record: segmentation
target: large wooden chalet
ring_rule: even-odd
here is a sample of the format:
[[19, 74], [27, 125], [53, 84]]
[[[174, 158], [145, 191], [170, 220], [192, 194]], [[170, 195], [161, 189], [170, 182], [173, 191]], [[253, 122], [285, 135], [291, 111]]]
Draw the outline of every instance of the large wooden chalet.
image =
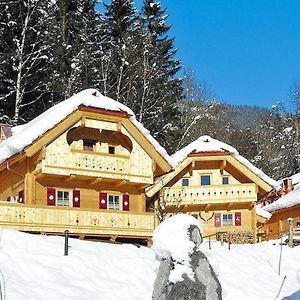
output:
[[265, 194], [271, 190], [275, 182], [243, 157], [238, 154], [237, 150], [226, 144], [207, 136], [203, 136], [173, 155], [174, 170], [163, 176], [151, 187], [147, 189], [146, 195], [153, 198], [156, 202], [157, 213], [161, 216], [181, 212], [188, 213], [199, 219], [204, 231], [204, 236], [215, 235], [225, 235], [228, 240], [228, 232], [232, 235], [233, 242], [256, 242], [256, 202]]
[[2, 141], [0, 147], [0, 226], [25, 231], [61, 234], [67, 229], [70, 233], [82, 236], [100, 236], [112, 238], [137, 238], [150, 239], [154, 228], [154, 212], [147, 212], [145, 190], [146, 186], [153, 184], [155, 177], [170, 171], [171, 167], [165, 157], [165, 152], [136, 119], [131, 111], [125, 106], [109, 98], [103, 96], [95, 90], [86, 90], [58, 104], [27, 124], [11, 129], [5, 126], [1, 127]]

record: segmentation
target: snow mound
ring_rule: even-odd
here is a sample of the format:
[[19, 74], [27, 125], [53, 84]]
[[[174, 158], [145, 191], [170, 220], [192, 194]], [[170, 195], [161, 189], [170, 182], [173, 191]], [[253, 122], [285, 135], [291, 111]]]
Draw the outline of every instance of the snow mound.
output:
[[81, 300], [85, 299], [90, 300], [102, 299], [109, 300], [132, 300], [151, 299], [156, 270], [159, 264], [155, 258], [155, 254], [151, 249], [127, 244], [119, 245], [97, 242], [81, 241], [73, 238], [69, 238], [69, 256], [64, 256], [64, 237], [32, 235], [10, 230], [0, 230], [0, 282], [3, 294], [2, 300]]
[[170, 274], [169, 281], [174, 283], [183, 280], [182, 274], [187, 274], [193, 280], [193, 272], [190, 266], [190, 254], [194, 251], [195, 243], [191, 241], [189, 237], [188, 228], [192, 225], [197, 226], [200, 230], [202, 232], [199, 222], [193, 217], [185, 214], [179, 214], [171, 217], [162, 222], [155, 230], [153, 236], [153, 244], [152, 248], [154, 249], [158, 259], [162, 260], [168, 258], [173, 258], [175, 267]]
[[272, 186], [276, 186], [276, 181], [271, 178], [264, 173], [245, 158], [239, 154], [239, 152], [233, 147], [225, 143], [215, 139], [214, 139], [209, 136], [205, 135], [200, 137], [196, 140], [172, 155], [171, 156], [172, 162], [172, 166], [175, 167], [181, 162], [190, 154], [194, 152], [201, 152], [206, 153], [221, 152], [230, 154], [255, 174], [267, 183]]
[[12, 128], [13, 136], [0, 143], [0, 164], [12, 156], [22, 151], [39, 137], [59, 123], [82, 105], [84, 106], [98, 108], [110, 111], [125, 112], [131, 116], [130, 118], [133, 123], [144, 135], [160, 154], [164, 157], [167, 162], [171, 163], [170, 157], [164, 148], [153, 138], [148, 130], [144, 128], [142, 124], [136, 120], [136, 118], [132, 110], [126, 106], [108, 97], [104, 96], [98, 91], [95, 89], [86, 89], [63, 101], [52, 107], [28, 123], [23, 125]]
[[[83, 241], [70, 238], [69, 243], [69, 256], [63, 256], [64, 242], [64, 237], [34, 235], [23, 233], [17, 231], [0, 229], [0, 280], [3, 300], [99, 300], [151, 300], [153, 288], [159, 266], [159, 261], [155, 259], [155, 251], [144, 247], [139, 248], [132, 245], [119, 245], [97, 242]], [[250, 245], [231, 245], [231, 250], [217, 242], [212, 242], [212, 249], [209, 250], [208, 241], [204, 241], [199, 248], [206, 255], [216, 272], [222, 286], [224, 300], [274, 300], [285, 275], [288, 275], [278, 299], [299, 299], [300, 283], [300, 265], [299, 261], [300, 253], [300, 246], [292, 248], [283, 245], [281, 272], [281, 276], [278, 276], [278, 262], [280, 251], [280, 241], [273, 241]]]

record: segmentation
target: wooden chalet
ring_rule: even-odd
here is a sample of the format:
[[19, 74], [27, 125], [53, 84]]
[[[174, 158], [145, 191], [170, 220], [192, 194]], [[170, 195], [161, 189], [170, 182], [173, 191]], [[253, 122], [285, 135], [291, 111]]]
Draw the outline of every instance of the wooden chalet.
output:
[[148, 212], [145, 191], [145, 187], [154, 183], [154, 178], [171, 170], [166, 153], [135, 118], [132, 112], [125, 106], [109, 98], [103, 96], [95, 90], [85, 90], [51, 108], [27, 124], [12, 129], [1, 125], [0, 160], [0, 226], [30, 232], [61, 234], [68, 229], [71, 234], [83, 237], [88, 236], [99, 236], [113, 239], [122, 238], [150, 239], [152, 235], [155, 220], [153, 212]]
[[199, 219], [204, 231], [204, 236], [214, 235], [218, 237], [231, 235], [234, 242], [251, 242], [256, 241], [256, 203], [261, 197], [272, 189], [274, 181], [255, 167], [248, 161], [238, 154], [237, 150], [226, 144], [207, 136], [203, 136], [173, 155], [174, 170], [163, 176], [152, 186], [147, 189], [146, 195], [155, 201], [157, 214], [161, 217], [165, 214], [171, 214], [181, 212], [188, 213]]

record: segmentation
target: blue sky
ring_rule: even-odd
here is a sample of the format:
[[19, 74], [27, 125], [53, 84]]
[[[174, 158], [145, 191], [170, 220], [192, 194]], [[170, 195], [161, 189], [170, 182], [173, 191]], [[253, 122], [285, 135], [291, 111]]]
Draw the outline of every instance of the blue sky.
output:
[[[172, 25], [171, 35], [175, 37], [175, 45], [178, 49], [178, 56], [186, 66], [194, 70], [199, 80], [208, 84], [220, 100], [233, 104], [245, 104], [269, 107], [279, 101], [288, 101], [290, 97], [290, 89], [295, 81], [300, 79], [300, 0], [161, 0], [163, 7], [167, 7], [168, 23]], [[140, 7], [141, 0], [136, 0], [137, 6]]]

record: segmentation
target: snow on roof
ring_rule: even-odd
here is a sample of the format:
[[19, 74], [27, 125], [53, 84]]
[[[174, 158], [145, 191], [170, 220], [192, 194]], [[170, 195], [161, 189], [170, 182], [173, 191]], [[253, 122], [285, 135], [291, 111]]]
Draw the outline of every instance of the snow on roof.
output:
[[283, 184], [283, 181], [286, 179], [292, 179], [292, 185], [294, 186], [298, 184], [299, 182], [300, 184], [300, 173], [297, 173], [289, 177], [286, 177], [277, 181], [276, 184], [276, 190], [280, 190]]
[[283, 196], [277, 200], [270, 204], [263, 207], [264, 210], [268, 212], [273, 212], [282, 209], [287, 208], [300, 204], [300, 184], [299, 182], [296, 186], [295, 184], [294, 190]]
[[239, 153], [235, 148], [225, 143], [205, 135], [200, 137], [196, 140], [172, 155], [171, 156], [172, 162], [172, 166], [175, 167], [182, 161], [190, 154], [194, 152], [201, 152], [205, 153], [212, 152], [224, 152], [224, 154], [228, 153], [230, 154], [241, 163], [249, 169], [255, 174], [271, 186], [275, 186], [276, 181], [268, 176], [242, 156]]
[[12, 129], [13, 135], [9, 138], [1, 143], [0, 144], [0, 164], [12, 156], [24, 150], [24, 148], [28, 146], [41, 136], [60, 122], [74, 111], [81, 105], [91, 107], [104, 109], [108, 111], [126, 112], [131, 116], [130, 119], [133, 123], [144, 135], [155, 148], [165, 159], [170, 164], [171, 162], [170, 157], [164, 148], [153, 138], [148, 130], [144, 128], [142, 124], [136, 120], [133, 111], [126, 106], [108, 97], [104, 96], [98, 91], [95, 89], [86, 89], [63, 101], [52, 107], [28, 123], [20, 126], [17, 126]]
[[272, 217], [272, 214], [269, 212], [263, 209], [261, 204], [258, 204], [256, 207], [256, 213], [257, 215], [262, 217], [268, 220]]

